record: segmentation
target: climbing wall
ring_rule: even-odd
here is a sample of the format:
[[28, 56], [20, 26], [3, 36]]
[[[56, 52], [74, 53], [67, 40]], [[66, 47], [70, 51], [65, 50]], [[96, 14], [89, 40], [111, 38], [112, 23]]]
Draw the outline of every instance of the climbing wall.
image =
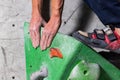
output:
[[[25, 22], [24, 26], [24, 30], [25, 46], [26, 66], [27, 80], [118, 80], [120, 77], [120, 70], [118, 69], [113, 65], [105, 59], [95, 51], [89, 47], [82, 43], [69, 36], [58, 33], [55, 37], [53, 41], [53, 42], [49, 48], [43, 51], [39, 48], [41, 47], [36, 48], [36, 49], [32, 47], [32, 45], [29, 33], [29, 23]], [[113, 72], [114, 72], [114, 74], [110, 74]]]

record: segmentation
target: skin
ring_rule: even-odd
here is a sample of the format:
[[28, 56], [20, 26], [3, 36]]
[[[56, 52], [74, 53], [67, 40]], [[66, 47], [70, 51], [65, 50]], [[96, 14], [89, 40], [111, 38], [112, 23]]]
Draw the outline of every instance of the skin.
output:
[[[49, 47], [54, 37], [57, 32], [61, 22], [61, 14], [63, 2], [63, 0], [51, 0], [51, 17], [49, 21], [48, 22], [44, 22], [46, 21], [42, 18], [41, 13], [43, 0], [32, 0], [32, 15], [30, 23], [30, 29], [29, 27], [30, 31], [30, 34], [33, 46], [35, 48], [39, 46], [40, 46], [41, 50], [44, 50]], [[44, 28], [42, 32], [42, 34], [40, 37], [40, 30], [39, 32], [40, 27], [43, 23]]]
[[118, 34], [120, 37], [120, 28], [115, 28], [115, 30]]

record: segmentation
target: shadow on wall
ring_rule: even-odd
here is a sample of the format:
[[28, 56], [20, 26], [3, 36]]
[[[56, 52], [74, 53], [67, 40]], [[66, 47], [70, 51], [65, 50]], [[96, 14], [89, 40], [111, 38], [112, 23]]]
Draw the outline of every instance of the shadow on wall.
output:
[[92, 16], [92, 11], [89, 7], [85, 2], [82, 2], [82, 6], [78, 6], [82, 8], [79, 8], [78, 12], [79, 10], [77, 17], [78, 17], [75, 21], [77, 22], [73, 24], [76, 24], [76, 26], [73, 26], [76, 28], [73, 28], [71, 32], [70, 31], [69, 35], [73, 35], [71, 34], [76, 31], [81, 30], [85, 31], [86, 28], [88, 28], [88, 24], [90, 23], [90, 19], [94, 16]]
[[[75, 21], [77, 21], [76, 24], [78, 25], [75, 29], [74, 31], [79, 30], [83, 30], [84, 32], [84, 30], [87, 26], [88, 23], [89, 25], [89, 20], [92, 18], [91, 13], [92, 15], [92, 10], [85, 4], [87, 3], [83, 3], [83, 6], [81, 10], [79, 10], [80, 12], [78, 13], [81, 13], [81, 17], [80, 18], [77, 18], [79, 19]], [[79, 15], [77, 16], [79, 17]]]
[[43, 0], [43, 6], [42, 11], [42, 15], [46, 22], [47, 21], [50, 19], [50, 0]]

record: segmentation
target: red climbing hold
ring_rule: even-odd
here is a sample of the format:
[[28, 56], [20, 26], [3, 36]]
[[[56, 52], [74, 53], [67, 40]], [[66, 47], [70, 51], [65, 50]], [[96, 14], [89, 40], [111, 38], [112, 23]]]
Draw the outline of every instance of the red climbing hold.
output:
[[51, 57], [56, 57], [63, 58], [62, 54], [58, 48], [50, 48], [50, 57], [53, 58]]

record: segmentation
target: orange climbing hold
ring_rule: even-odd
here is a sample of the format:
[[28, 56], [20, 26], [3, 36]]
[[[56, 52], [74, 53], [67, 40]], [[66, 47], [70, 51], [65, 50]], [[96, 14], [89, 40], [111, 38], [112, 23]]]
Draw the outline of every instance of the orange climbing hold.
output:
[[50, 51], [50, 57], [53, 58], [51, 57], [56, 57], [63, 58], [63, 56], [61, 52], [58, 48], [51, 48]]

